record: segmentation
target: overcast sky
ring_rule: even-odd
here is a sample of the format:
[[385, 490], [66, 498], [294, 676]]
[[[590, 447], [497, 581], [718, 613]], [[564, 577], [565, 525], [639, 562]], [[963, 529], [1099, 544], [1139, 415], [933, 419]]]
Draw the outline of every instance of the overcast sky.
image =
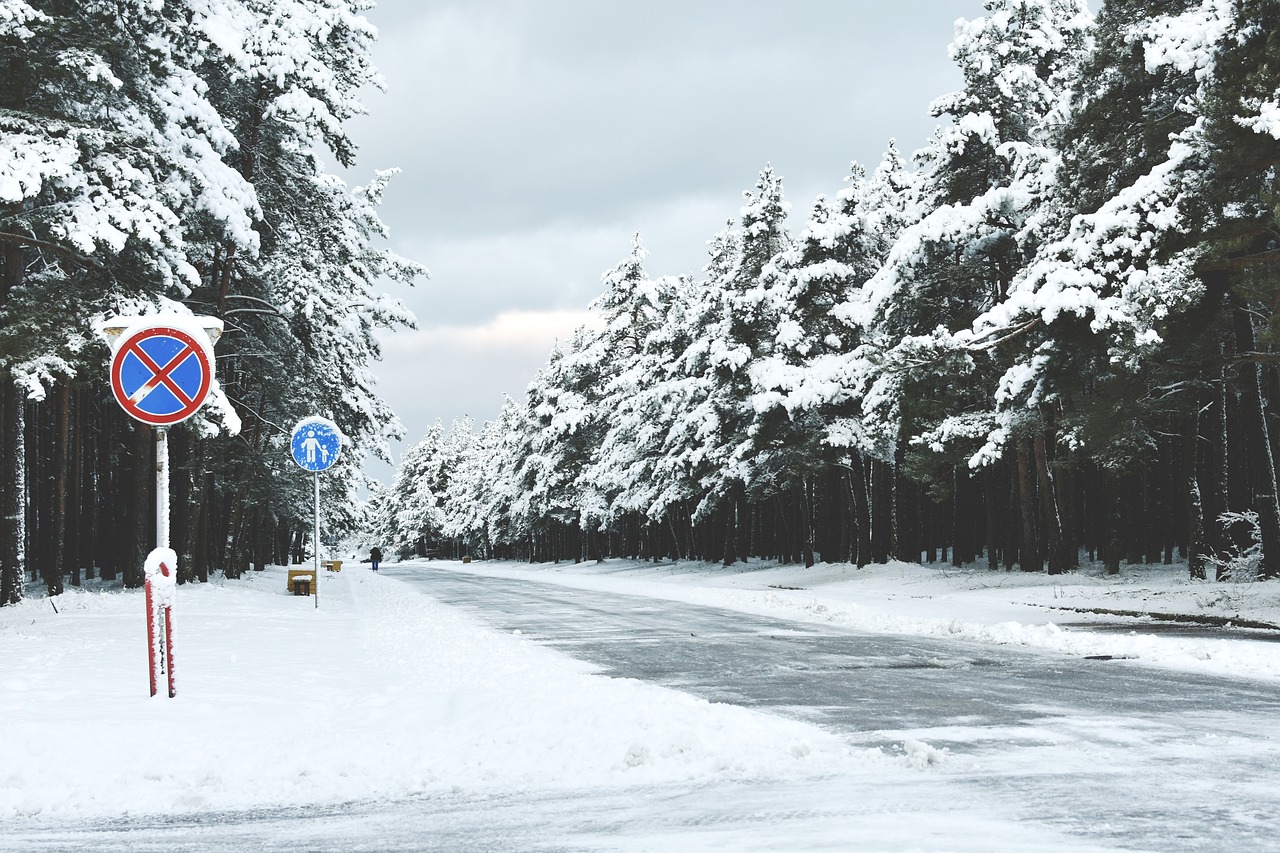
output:
[[[891, 137], [906, 155], [924, 145], [938, 121], [927, 110], [932, 99], [959, 88], [961, 77], [946, 55], [956, 19], [981, 16], [982, 0], [669, 0], [464, 0], [380, 0], [367, 17], [381, 30], [375, 57], [389, 91], [367, 93], [368, 116], [350, 125], [361, 152], [349, 180], [361, 184], [374, 169], [400, 167], [382, 208], [395, 251], [429, 266], [431, 279], [412, 289], [392, 289], [419, 317], [420, 330], [383, 336], [384, 360], [375, 367], [380, 389], [409, 431], [397, 454], [418, 441], [433, 421], [471, 416], [478, 424], [498, 416], [504, 393], [519, 398], [555, 343], [587, 319], [586, 306], [599, 292], [601, 274], [627, 256], [636, 231], [651, 254], [645, 267], [652, 276], [702, 271], [707, 241], [741, 209], [742, 196], [767, 163], [783, 178], [797, 234], [817, 195], [838, 193], [853, 160], [874, 169]], [[388, 482], [392, 469], [374, 464], [369, 472]]]

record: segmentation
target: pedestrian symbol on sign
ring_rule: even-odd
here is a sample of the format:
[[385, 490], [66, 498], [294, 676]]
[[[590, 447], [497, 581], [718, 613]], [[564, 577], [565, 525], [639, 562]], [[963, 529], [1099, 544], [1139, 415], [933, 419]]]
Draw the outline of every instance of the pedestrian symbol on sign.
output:
[[[328, 449], [315, 437], [316, 433], [314, 429], [307, 429], [306, 436], [302, 443], [307, 459], [307, 467], [315, 469], [323, 467], [327, 467], [328, 457]], [[319, 451], [321, 464], [317, 466], [317, 451]]]
[[338, 459], [341, 447], [341, 435], [337, 427], [332, 421], [318, 417], [308, 417], [297, 423], [292, 433], [291, 450], [295, 462], [306, 471], [319, 472], [329, 469]]

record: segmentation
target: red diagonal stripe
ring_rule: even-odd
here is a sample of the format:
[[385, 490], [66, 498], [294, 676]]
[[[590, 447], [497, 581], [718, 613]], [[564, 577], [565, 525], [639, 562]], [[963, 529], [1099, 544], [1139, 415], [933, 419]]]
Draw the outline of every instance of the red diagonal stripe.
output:
[[153, 378], [142, 384], [129, 398], [136, 406], [160, 384], [164, 384], [185, 405], [190, 405], [195, 401], [171, 378], [170, 373], [180, 365], [190, 355], [194, 354], [193, 348], [188, 344], [184, 344], [182, 349], [163, 367], [159, 366], [142, 348], [137, 341], [130, 345], [129, 352], [139, 359], [153, 374]]

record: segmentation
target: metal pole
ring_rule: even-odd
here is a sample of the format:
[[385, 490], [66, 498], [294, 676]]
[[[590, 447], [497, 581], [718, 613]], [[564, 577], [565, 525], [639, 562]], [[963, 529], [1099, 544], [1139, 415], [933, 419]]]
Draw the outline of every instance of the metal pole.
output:
[[161, 426], [155, 428], [156, 445], [156, 548], [169, 548], [169, 458], [167, 438], [167, 427]]
[[[157, 662], [154, 658], [157, 642], [162, 644], [163, 667], [167, 672], [169, 698], [175, 698], [176, 692], [173, 657], [172, 607], [166, 602], [171, 601], [172, 587], [166, 584], [165, 603], [155, 600], [152, 588], [153, 583], [150, 577], [146, 581], [146, 585], [149, 626], [149, 639], [152, 649], [151, 695], [155, 696], [157, 684]], [[156, 452], [156, 549], [170, 549], [169, 456], [167, 438], [167, 427], [158, 425], [155, 429]], [[169, 566], [163, 561], [159, 565], [160, 573], [166, 577], [176, 576], [177, 565]]]
[[314, 585], [315, 607], [318, 608], [318, 595], [320, 575], [320, 548], [321, 544], [320, 533], [320, 484], [318, 472], [313, 472], [314, 490], [314, 540], [315, 546], [314, 569]]

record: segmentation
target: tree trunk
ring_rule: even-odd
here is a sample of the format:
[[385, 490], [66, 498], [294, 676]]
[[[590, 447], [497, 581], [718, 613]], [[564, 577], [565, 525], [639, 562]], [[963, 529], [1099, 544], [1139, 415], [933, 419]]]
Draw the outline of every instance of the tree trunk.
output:
[[58, 382], [54, 402], [54, 417], [55, 421], [53, 465], [54, 488], [51, 502], [53, 510], [52, 525], [52, 545], [49, 563], [45, 568], [46, 586], [50, 597], [64, 593], [63, 581], [65, 570], [67, 523], [67, 495], [69, 420], [69, 389], [66, 381]]
[[153, 489], [154, 473], [154, 450], [151, 429], [137, 422], [128, 431], [132, 441], [131, 468], [133, 489], [132, 489], [130, 534], [127, 544], [127, 555], [123, 569], [124, 585], [129, 588], [140, 588], [145, 581], [144, 570], [145, 560], [155, 541], [155, 513]]
[[872, 478], [871, 495], [872, 547], [871, 562], [879, 564], [887, 563], [892, 555], [892, 513], [893, 493], [892, 478], [893, 474], [891, 464], [878, 460], [871, 460]]
[[[1258, 571], [1259, 577], [1265, 579], [1280, 576], [1280, 501], [1278, 501], [1275, 468], [1262, 393], [1262, 367], [1256, 363], [1249, 363], [1240, 369], [1240, 386], [1251, 456], [1254, 461], [1251, 472], [1254, 485], [1253, 508], [1257, 515], [1262, 538], [1262, 558]], [[1252, 320], [1243, 306], [1237, 305], [1235, 312], [1235, 329], [1238, 349], [1251, 352], [1254, 347]]]
[[15, 604], [23, 599], [25, 586], [24, 569], [22, 562], [23, 516], [22, 411], [20, 395], [7, 370], [0, 370], [0, 455], [5, 469], [0, 476], [0, 606]]
[[1066, 571], [1063, 557], [1062, 534], [1062, 526], [1057, 497], [1057, 492], [1048, 463], [1046, 442], [1043, 430], [1038, 430], [1033, 439], [1033, 443], [1040, 498], [1042, 540], [1047, 547], [1048, 567], [1048, 574], [1060, 574]]
[[985, 545], [988, 570], [998, 570], [999, 566], [998, 558], [999, 544], [996, 539], [999, 526], [996, 512], [996, 491], [994, 466], [988, 464], [983, 470], [984, 502], [986, 517]]
[[1183, 449], [1183, 472], [1188, 494], [1188, 546], [1187, 559], [1189, 576], [1193, 579], [1206, 580], [1206, 546], [1203, 503], [1198, 472], [1199, 406], [1196, 405], [1186, 420], [1185, 437]]
[[868, 487], [865, 466], [861, 456], [853, 454], [851, 458], [851, 473], [849, 481], [854, 507], [856, 531], [856, 565], [860, 568], [870, 564], [872, 555], [871, 538], [871, 514], [869, 506]]
[[807, 477], [801, 480], [799, 488], [799, 498], [801, 517], [801, 545], [803, 561], [806, 568], [811, 568], [815, 563], [813, 540], [813, 521], [812, 502], [810, 492], [810, 483]]
[[723, 527], [724, 531], [722, 561], [725, 567], [733, 565], [737, 560], [737, 508], [736, 503], [731, 497], [721, 506], [720, 513], [723, 518]]
[[1020, 567], [1023, 572], [1039, 572], [1042, 568], [1042, 559], [1040, 555], [1036, 527], [1035, 495], [1031, 475], [1032, 463], [1025, 438], [1016, 438], [1016, 447], [1021, 528], [1020, 549]]
[[1103, 482], [1103, 492], [1109, 504], [1106, 514], [1107, 521], [1104, 554], [1105, 572], [1109, 575], [1118, 575], [1120, 571], [1120, 560], [1124, 548], [1121, 533], [1122, 486], [1119, 473], [1109, 471], [1104, 473]]
[[[24, 597], [24, 568], [22, 564], [23, 514], [22, 403], [7, 364], [0, 364], [0, 458], [4, 467], [0, 474], [0, 606], [15, 604]], [[0, 309], [7, 305], [10, 293], [22, 283], [25, 269], [22, 248], [15, 242], [0, 242]]]
[[83, 392], [77, 392], [71, 399], [71, 409], [68, 413], [71, 429], [68, 527], [66, 538], [66, 560], [70, 575], [70, 583], [77, 587], [81, 585], [81, 571], [84, 553], [84, 538], [85, 533], [82, 486], [85, 469], [85, 450], [83, 438], [84, 407]]

